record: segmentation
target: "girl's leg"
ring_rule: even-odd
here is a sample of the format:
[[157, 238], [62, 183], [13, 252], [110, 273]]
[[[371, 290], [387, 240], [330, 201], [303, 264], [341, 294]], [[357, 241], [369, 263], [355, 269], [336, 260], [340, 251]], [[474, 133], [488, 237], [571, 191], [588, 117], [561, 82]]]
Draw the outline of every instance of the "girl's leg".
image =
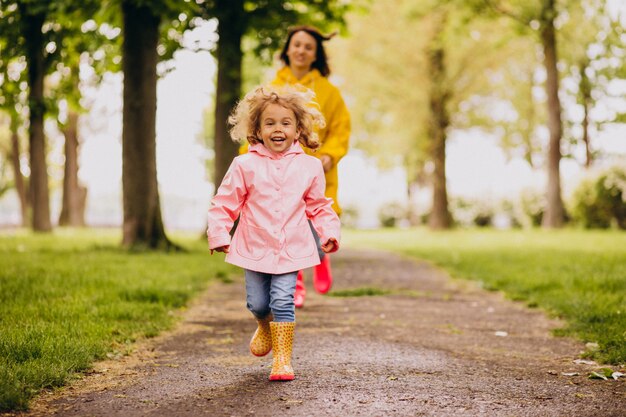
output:
[[261, 273], [249, 270], [245, 270], [245, 277], [247, 297], [247, 307], [255, 317], [257, 321], [257, 328], [251, 339], [249, 346], [251, 353], [256, 356], [265, 356], [271, 351], [272, 347], [270, 323], [272, 319], [271, 311], [269, 305], [270, 304], [269, 291], [271, 283], [271, 275]]
[[270, 288], [272, 281], [272, 275], [245, 269], [245, 279], [247, 299], [247, 307], [257, 319], [264, 319], [268, 317], [271, 312], [270, 305]]
[[295, 378], [291, 362], [295, 325], [295, 315], [294, 294], [297, 272], [287, 274], [273, 275], [270, 293], [270, 303], [274, 320], [270, 324], [273, 353], [273, 359], [272, 368], [269, 379], [273, 381], [289, 381]]
[[270, 306], [274, 317], [274, 321], [279, 322], [295, 322], [295, 315], [294, 294], [296, 283], [297, 271], [285, 274], [271, 275], [271, 286], [269, 291], [270, 297]]

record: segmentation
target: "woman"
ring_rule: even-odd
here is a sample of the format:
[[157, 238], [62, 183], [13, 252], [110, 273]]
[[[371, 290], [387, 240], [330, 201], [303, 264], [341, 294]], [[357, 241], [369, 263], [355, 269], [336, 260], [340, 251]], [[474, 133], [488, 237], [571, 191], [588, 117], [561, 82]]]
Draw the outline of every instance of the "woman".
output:
[[[338, 215], [342, 213], [337, 201], [338, 177], [337, 165], [341, 158], [347, 153], [350, 133], [350, 115], [338, 89], [327, 80], [330, 70], [323, 42], [328, 41], [332, 36], [325, 36], [316, 28], [309, 26], [297, 26], [289, 31], [287, 38], [279, 59], [286, 65], [279, 70], [273, 84], [281, 85], [288, 84], [300, 84], [313, 90], [316, 95], [316, 100], [326, 120], [326, 127], [319, 132], [321, 147], [315, 152], [305, 148], [305, 152], [315, 156], [321, 160], [325, 172], [326, 186], [325, 196], [333, 199], [333, 208]], [[313, 275], [314, 287], [318, 292], [323, 294], [329, 291], [332, 284], [332, 279], [329, 256], [320, 251], [321, 264], [315, 267]], [[295, 295], [295, 303], [297, 307], [302, 307], [306, 293], [302, 271], [299, 271]]]
[[[279, 70], [272, 84], [279, 85], [302, 85], [314, 91], [316, 95], [316, 100], [326, 121], [326, 127], [318, 131], [321, 147], [316, 151], [304, 148], [305, 152], [320, 159], [324, 168], [326, 184], [325, 196], [333, 199], [332, 207], [339, 216], [342, 211], [337, 201], [338, 177], [337, 164], [348, 151], [350, 131], [350, 115], [338, 89], [327, 80], [330, 70], [323, 43], [331, 39], [333, 35], [323, 35], [318, 29], [311, 26], [297, 26], [290, 30], [279, 58], [285, 66]], [[323, 294], [329, 291], [332, 284], [332, 277], [329, 256], [319, 249], [321, 264], [315, 267], [313, 273], [314, 288]], [[303, 306], [306, 293], [301, 270], [298, 274], [295, 295], [295, 305], [299, 308]], [[317, 241], [319, 237], [312, 228]]]

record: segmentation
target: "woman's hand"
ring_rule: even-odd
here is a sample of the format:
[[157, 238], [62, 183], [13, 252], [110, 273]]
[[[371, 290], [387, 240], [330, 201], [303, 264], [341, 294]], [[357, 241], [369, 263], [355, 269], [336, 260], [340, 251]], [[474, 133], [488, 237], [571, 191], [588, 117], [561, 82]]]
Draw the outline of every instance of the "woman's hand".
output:
[[328, 155], [324, 155], [326, 154], [320, 156], [320, 159], [322, 163], [324, 172], [326, 173], [327, 172], [332, 168], [333, 164], [332, 158]]
[[211, 250], [211, 254], [213, 254], [214, 250], [216, 252], [229, 253], [229, 249], [230, 245], [226, 245], [224, 246], [218, 247]]
[[336, 240], [331, 238], [325, 244], [321, 245], [322, 250], [326, 253], [330, 253], [336, 251], [338, 247]]

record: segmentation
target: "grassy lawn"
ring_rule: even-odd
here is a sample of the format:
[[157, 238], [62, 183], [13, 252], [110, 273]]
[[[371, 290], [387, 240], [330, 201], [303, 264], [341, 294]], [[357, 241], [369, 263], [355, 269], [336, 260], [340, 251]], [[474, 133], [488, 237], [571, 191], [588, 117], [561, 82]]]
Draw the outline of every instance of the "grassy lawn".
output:
[[26, 408], [30, 399], [41, 389], [62, 385], [77, 371], [88, 369], [95, 360], [105, 358], [107, 354], [126, 354], [136, 338], [153, 336], [172, 325], [176, 320], [173, 312], [182, 307], [212, 280], [227, 279], [234, 269], [225, 264], [222, 256], [210, 256], [198, 233], [192, 236], [174, 236], [174, 240], [189, 251], [180, 253], [127, 253], [118, 247], [122, 236], [114, 231], [89, 230], [75, 231], [56, 231], [53, 235], [34, 235], [26, 232], [0, 233], [0, 411]]
[[402, 230], [386, 229], [378, 231], [345, 231], [343, 240], [344, 246], [387, 249], [403, 253], [413, 257], [430, 261], [442, 267], [454, 276], [479, 281], [484, 288], [491, 290], [502, 290], [509, 298], [526, 302], [528, 306], [541, 308], [567, 321], [567, 327], [556, 332], [561, 335], [573, 335], [586, 342], [597, 342], [600, 348], [587, 356], [608, 363], [626, 363], [626, 233], [613, 231], [587, 231], [577, 230], [541, 231], [458, 230], [442, 232], [431, 232], [425, 229]]
[[[128, 253], [118, 248], [121, 237], [118, 232], [95, 230], [60, 230], [51, 235], [34, 235], [26, 232], [0, 233], [0, 411], [24, 409], [32, 397], [43, 388], [61, 386], [78, 371], [88, 369], [94, 361], [108, 356], [128, 353], [137, 338], [153, 336], [174, 324], [177, 311], [215, 279], [225, 279], [236, 270], [223, 262], [223, 256], [209, 256], [205, 243], [197, 235], [173, 237], [188, 251], [180, 253]], [[421, 229], [344, 232], [344, 246], [388, 249], [430, 261], [448, 270], [453, 276], [481, 281], [484, 288], [504, 291], [512, 299], [523, 300], [530, 306], [537, 306], [565, 319], [569, 325], [558, 334], [574, 335], [585, 341], [599, 343], [599, 351], [589, 353], [595, 359], [612, 363], [626, 363], [626, 233], [564, 230], [555, 232], [529, 231], [461, 230], [436, 233]]]

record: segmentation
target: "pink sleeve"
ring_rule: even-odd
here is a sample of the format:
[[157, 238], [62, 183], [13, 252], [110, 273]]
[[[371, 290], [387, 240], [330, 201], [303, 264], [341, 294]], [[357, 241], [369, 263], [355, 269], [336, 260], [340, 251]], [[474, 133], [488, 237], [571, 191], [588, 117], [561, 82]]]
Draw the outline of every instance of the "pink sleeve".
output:
[[236, 158], [229, 168], [216, 194], [211, 201], [211, 206], [208, 211], [208, 223], [207, 236], [210, 250], [222, 246], [229, 245], [231, 240], [230, 231], [241, 210], [246, 198], [247, 192], [245, 181], [242, 170]]
[[325, 178], [321, 162], [317, 161], [319, 168], [305, 196], [306, 210], [306, 215], [311, 221], [320, 238], [322, 244], [327, 243], [331, 239], [336, 240], [335, 250], [339, 248], [340, 234], [340, 222], [339, 218], [332, 208], [333, 199], [325, 197]]

